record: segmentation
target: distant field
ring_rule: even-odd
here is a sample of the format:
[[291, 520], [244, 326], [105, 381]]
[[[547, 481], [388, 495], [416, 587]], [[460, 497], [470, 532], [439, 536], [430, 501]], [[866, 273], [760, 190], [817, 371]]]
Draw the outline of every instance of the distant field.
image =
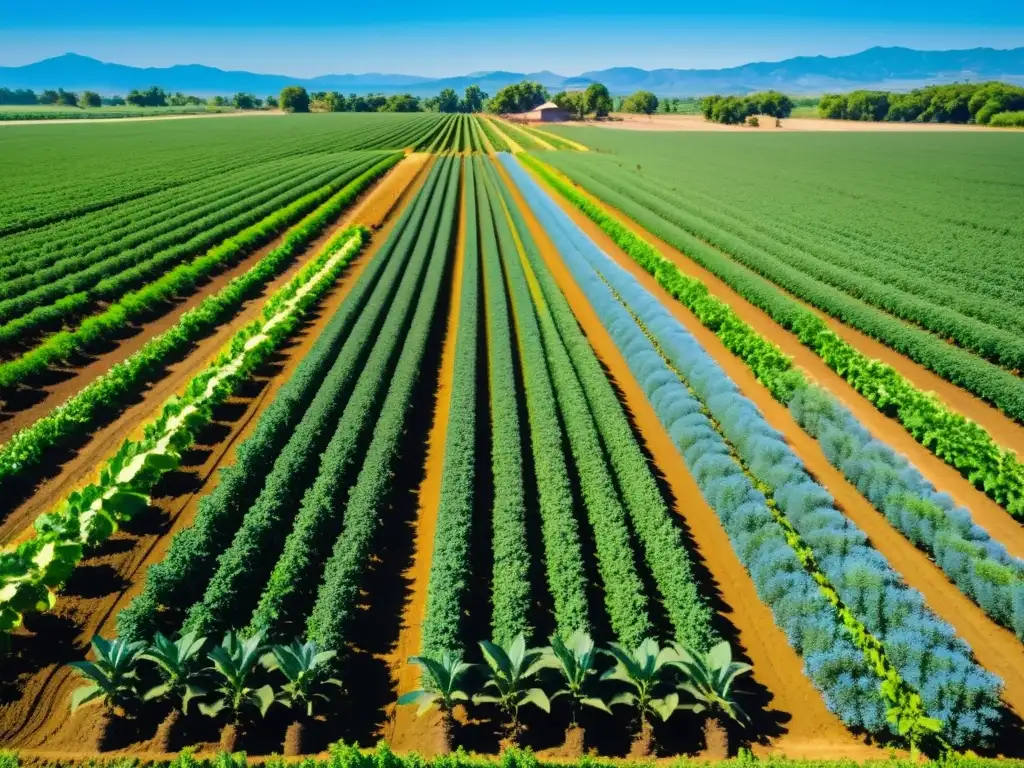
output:
[[235, 107], [208, 107], [204, 105], [192, 106], [164, 107], [107, 106], [95, 108], [82, 108], [53, 105], [0, 105], [0, 120], [83, 119], [110, 119], [134, 117], [148, 117], [172, 115], [235, 112]]

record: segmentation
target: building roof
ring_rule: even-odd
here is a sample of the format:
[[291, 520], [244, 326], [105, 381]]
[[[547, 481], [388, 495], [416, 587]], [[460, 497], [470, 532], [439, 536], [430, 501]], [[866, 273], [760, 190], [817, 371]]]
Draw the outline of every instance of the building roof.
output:
[[530, 111], [537, 111], [549, 109], [562, 109], [558, 105], [550, 101], [549, 101], [537, 107]]

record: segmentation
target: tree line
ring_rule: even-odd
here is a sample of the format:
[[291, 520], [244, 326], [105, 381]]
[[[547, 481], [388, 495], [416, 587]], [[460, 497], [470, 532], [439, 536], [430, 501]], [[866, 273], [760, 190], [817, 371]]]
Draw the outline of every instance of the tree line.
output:
[[273, 108], [277, 106], [277, 100], [273, 95], [263, 99], [247, 93], [239, 92], [230, 97], [218, 96], [207, 98], [176, 92], [171, 94], [156, 85], [144, 90], [133, 89], [125, 96], [116, 95], [104, 97], [92, 90], [85, 90], [79, 93], [58, 88], [54, 90], [48, 89], [38, 93], [30, 89], [16, 89], [0, 88], [0, 105], [14, 105], [23, 106], [46, 105], [85, 108], [98, 108], [104, 106], [169, 107], [206, 105], [220, 107], [233, 106], [239, 109], [250, 109]]
[[817, 106], [821, 118], [870, 121], [907, 122], [937, 122], [989, 124], [994, 116], [1006, 112], [1024, 110], [1024, 88], [999, 82], [976, 83], [957, 83], [919, 88], [906, 93], [860, 90], [844, 94], [828, 94], [822, 97]]
[[793, 100], [785, 94], [772, 90], [741, 96], [726, 96], [714, 95], [702, 98], [700, 104], [701, 112], [706, 120], [727, 124], [741, 124], [755, 120], [757, 115], [765, 115], [776, 118], [790, 117], [794, 106]]

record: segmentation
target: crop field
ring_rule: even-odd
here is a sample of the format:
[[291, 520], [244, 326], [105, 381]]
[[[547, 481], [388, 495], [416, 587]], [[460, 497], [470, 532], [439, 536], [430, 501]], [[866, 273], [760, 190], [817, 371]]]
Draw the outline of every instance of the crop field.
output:
[[442, 755], [457, 747], [490, 756], [517, 745], [547, 758], [759, 755], [820, 760], [954, 755], [1024, 757], [1024, 445], [1021, 152], [1013, 136], [657, 134], [522, 126], [479, 115], [316, 114], [108, 126], [87, 135], [75, 126], [17, 127], [0, 133], [0, 153], [15, 159], [0, 201], [0, 744], [29, 761], [86, 760], [109, 754], [158, 761], [189, 746], [261, 756], [325, 754], [347, 765], [382, 739], [398, 754]]

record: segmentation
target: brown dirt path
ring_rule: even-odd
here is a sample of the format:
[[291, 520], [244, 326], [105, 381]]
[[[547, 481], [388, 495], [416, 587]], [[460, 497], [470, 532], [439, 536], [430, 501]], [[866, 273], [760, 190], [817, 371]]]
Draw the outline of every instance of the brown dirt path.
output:
[[542, 228], [500, 164], [495, 164], [509, 188], [548, 266], [569, 301], [584, 332], [623, 397], [625, 407], [640, 430], [645, 445], [671, 489], [676, 501], [676, 511], [685, 521], [696, 544], [697, 553], [716, 582], [723, 601], [729, 608], [728, 620], [735, 627], [739, 645], [754, 666], [753, 677], [771, 693], [770, 709], [779, 716], [785, 733], [758, 748], [792, 756], [865, 758], [882, 756], [882, 751], [859, 742], [825, 706], [822, 697], [802, 672], [802, 662], [775, 624], [770, 611], [759, 599], [750, 578], [735, 555], [717, 516], [704, 500], [684, 462], [622, 356]]
[[910, 586], [922, 592], [933, 611], [955, 628], [973, 649], [979, 662], [1005, 681], [1004, 701], [1020, 716], [1024, 716], [1024, 647], [1011, 632], [997, 625], [953, 585], [933, 562], [897, 531], [827, 460], [819, 443], [801, 429], [785, 406], [776, 401], [742, 361], [730, 353], [718, 338], [607, 237], [597, 238], [596, 226], [560, 197], [558, 202], [599, 246], [621, 266], [626, 269], [673, 314], [715, 359], [745, 395], [759, 407], [770, 425], [782, 433], [808, 470], [835, 498], [838, 508], [867, 534], [871, 542]]
[[[244, 388], [219, 410], [217, 419], [184, 458], [182, 469], [165, 477], [154, 493], [153, 505], [164, 517], [140, 519], [131, 532], [121, 531], [77, 569], [51, 613], [31, 615], [16, 640], [11, 665], [0, 676], [0, 742], [7, 747], [79, 751], [96, 712], [87, 708], [68, 718], [69, 693], [78, 685], [77, 678], [64, 664], [83, 657], [93, 634], [109, 636], [115, 631], [116, 614], [142, 590], [147, 565], [163, 559], [173, 534], [191, 524], [200, 499], [215, 488], [220, 476], [216, 469], [233, 461], [235, 448], [253, 432], [260, 416], [298, 363], [303, 359], [397, 222], [397, 214], [423, 184], [427, 174], [422, 172], [396, 201], [386, 224], [306, 320], [300, 332], [275, 357], [250, 386]], [[155, 406], [151, 403], [121, 427], [113, 426], [102, 441], [108, 449], [94, 448], [95, 458], [80, 475], [81, 483], [127, 434], [137, 430]], [[145, 754], [149, 741], [139, 741], [120, 750], [126, 754]], [[39, 505], [42, 509], [58, 501], [66, 491], [52, 491]], [[191, 372], [214, 356], [215, 352], [192, 362]], [[68, 490], [76, 484], [68, 480], [60, 486]]]
[[[464, 163], [461, 170], [458, 232], [451, 280], [449, 313], [446, 324], [438, 384], [434, 400], [434, 415], [428, 438], [424, 475], [418, 491], [418, 502], [412, 563], [403, 576], [409, 585], [398, 642], [386, 659], [398, 697], [419, 687], [419, 668], [408, 663], [408, 659], [420, 652], [436, 525], [436, 517], [440, 501], [446, 435], [450, 412], [466, 241], [466, 190], [464, 181], [465, 167]], [[392, 706], [383, 735], [396, 751], [415, 751], [428, 757], [433, 724], [429, 718], [417, 718], [415, 708]]]
[[[574, 184], [575, 189], [617, 221], [653, 246], [687, 275], [705, 282], [712, 294], [724, 301], [746, 322], [779, 347], [813, 378], [832, 392], [878, 437], [903, 454], [939, 489], [949, 492], [957, 502], [971, 509], [976, 521], [1004, 544], [1012, 554], [1024, 558], [1024, 529], [1000, 506], [966, 480], [958, 471], [937, 457], [913, 438], [896, 419], [886, 417], [791, 333], [780, 326], [766, 313], [753, 305], [711, 272], [703, 268], [681, 251], [641, 227], [635, 222]], [[922, 391], [933, 391], [949, 407], [983, 426], [998, 443], [1024, 457], [1024, 424], [1017, 424], [1000, 411], [881, 343], [833, 319], [791, 295], [787, 295], [823, 319], [832, 330], [866, 356], [886, 362]], [[618, 247], [600, 228], [553, 190], [549, 190], [556, 201], [590, 237], [604, 249]], [[537, 182], [547, 189], [545, 182], [524, 166]]]

